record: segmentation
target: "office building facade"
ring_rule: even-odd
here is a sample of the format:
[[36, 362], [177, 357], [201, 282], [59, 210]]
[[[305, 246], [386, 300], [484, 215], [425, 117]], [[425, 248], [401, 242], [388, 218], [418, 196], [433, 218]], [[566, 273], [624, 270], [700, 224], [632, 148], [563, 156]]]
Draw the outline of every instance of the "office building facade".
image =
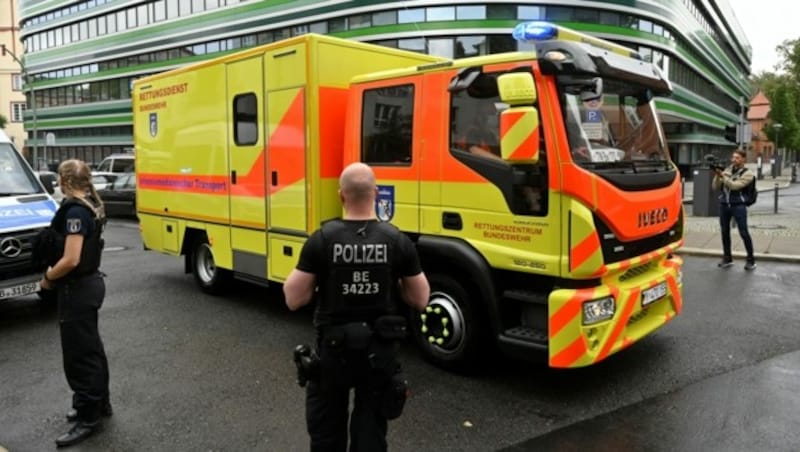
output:
[[684, 169], [707, 153], [731, 150], [735, 144], [723, 140], [724, 126], [740, 121], [740, 107], [750, 98], [748, 80], [751, 55], [749, 44], [726, 0], [653, 0], [505, 2], [463, 0], [459, 2], [436, 1], [302, 0], [241, 1], [237, 0], [86, 0], [75, 2], [52, 0], [21, 0], [21, 26], [26, 68], [31, 78], [34, 103], [29, 102], [25, 125], [30, 137], [28, 147], [43, 148], [49, 133], [48, 164], [73, 156], [97, 163], [107, 154], [132, 148], [131, 83], [135, 78], [300, 34], [314, 32], [455, 58], [514, 50], [520, 45], [511, 38], [512, 28], [521, 21], [536, 20], [551, 21], [634, 48], [664, 69], [675, 87], [673, 97], [657, 102], [673, 158]]

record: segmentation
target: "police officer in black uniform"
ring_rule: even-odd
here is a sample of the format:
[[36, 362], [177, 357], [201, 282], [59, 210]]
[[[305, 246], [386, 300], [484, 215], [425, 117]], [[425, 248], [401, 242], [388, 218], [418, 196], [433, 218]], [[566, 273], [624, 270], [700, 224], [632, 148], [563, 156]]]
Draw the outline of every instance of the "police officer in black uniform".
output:
[[377, 191], [374, 174], [369, 166], [354, 162], [341, 173], [339, 195], [344, 207], [344, 219], [328, 221], [309, 238], [302, 249], [297, 267], [285, 281], [284, 290], [287, 306], [293, 311], [311, 302], [317, 288], [318, 294], [314, 322], [317, 332], [318, 372], [310, 377], [307, 385], [306, 416], [312, 451], [346, 451], [348, 442], [348, 417], [350, 389], [356, 390], [350, 425], [350, 451], [383, 451], [387, 449], [386, 438], [388, 420], [399, 416], [405, 399], [405, 387], [396, 358], [396, 341], [405, 330], [404, 318], [398, 315], [395, 295], [397, 290], [406, 304], [421, 312], [427, 304], [431, 289], [421, 269], [414, 243], [393, 225], [377, 221], [375, 217], [375, 202]]
[[68, 383], [73, 392], [72, 408], [67, 414], [67, 420], [75, 422], [68, 431], [56, 439], [56, 444], [60, 447], [72, 445], [83, 441], [100, 427], [101, 416], [111, 416], [111, 406], [109, 400], [109, 376], [107, 359], [98, 329], [98, 311], [104, 301], [105, 285], [99, 267], [103, 244], [102, 234], [105, 221], [102, 203], [91, 182], [91, 171], [85, 163], [79, 160], [66, 160], [59, 165], [59, 183], [66, 196], [51, 223], [56, 251], [52, 264], [44, 274], [40, 284], [45, 289], [57, 289], [58, 309], [64, 369]]

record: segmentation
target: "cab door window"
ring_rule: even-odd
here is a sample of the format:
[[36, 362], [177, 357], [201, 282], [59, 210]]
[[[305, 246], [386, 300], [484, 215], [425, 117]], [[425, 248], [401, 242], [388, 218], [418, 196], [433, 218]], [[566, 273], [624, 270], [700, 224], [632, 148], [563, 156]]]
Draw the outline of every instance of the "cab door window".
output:
[[[502, 159], [500, 149], [500, 114], [510, 106], [500, 101], [496, 78], [505, 72], [482, 73], [481, 68], [475, 67], [463, 71], [458, 75], [464, 82], [453, 80], [450, 101], [450, 149], [453, 156], [464, 164], [480, 174], [501, 190], [511, 212], [520, 215], [546, 216], [548, 211], [548, 191], [547, 160], [542, 128], [539, 128], [540, 158], [538, 164], [510, 164]], [[529, 68], [520, 68], [514, 70], [529, 70]]]

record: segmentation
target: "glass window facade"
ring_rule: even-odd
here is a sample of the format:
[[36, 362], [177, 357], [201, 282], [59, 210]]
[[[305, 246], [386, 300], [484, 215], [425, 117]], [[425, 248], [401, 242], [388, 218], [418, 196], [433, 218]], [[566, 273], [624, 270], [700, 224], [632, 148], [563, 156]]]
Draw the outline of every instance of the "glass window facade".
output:
[[[308, 22], [282, 26], [276, 20], [277, 28], [261, 29], [243, 34], [232, 28], [181, 43], [176, 37], [174, 46], [165, 48], [168, 39], [148, 47], [138, 46], [132, 51], [120, 51], [119, 55], [91, 61], [84, 58], [51, 70], [38, 70], [29, 75], [34, 83], [48, 82], [37, 88], [34, 101], [42, 118], [47, 116], [47, 108], [98, 102], [126, 101], [130, 99], [130, 84], [134, 78], [178, 65], [216, 56], [221, 53], [268, 43], [309, 32], [339, 34], [358, 30], [358, 39], [391, 47], [455, 58], [518, 50], [530, 50], [530, 44], [518, 44], [507, 34], [475, 32], [481, 21], [548, 20], [626, 28], [640, 34], [634, 43], [626, 40], [626, 33], [619, 33], [619, 43], [637, 49], [642, 56], [663, 69], [675, 85], [684, 88], [715, 109], [720, 106], [729, 111], [735, 111], [738, 96], [730, 94], [738, 88], [728, 78], [730, 73], [716, 68], [722, 64], [746, 74], [748, 70], [737, 50], [750, 47], [745, 41], [732, 43], [723, 39], [717, 23], [694, 0], [682, 0], [686, 12], [718, 47], [715, 56], [691, 41], [691, 35], [672, 30], [670, 23], [650, 16], [631, 14], [594, 7], [583, 7], [556, 3], [524, 4], [487, 2], [470, 4], [440, 4], [390, 8], [378, 3], [371, 7], [343, 8], [338, 16], [327, 11], [325, 16], [308, 15]], [[205, 13], [211, 24], [217, 10], [238, 5], [240, 0], [153, 0], [135, 5], [117, 5], [111, 11], [108, 0], [92, 0], [59, 7], [38, 16], [22, 18], [25, 53], [66, 48], [92, 39], [102, 50], [108, 41], [103, 40], [113, 35], [173, 21], [177, 23], [194, 14]], [[479, 21], [463, 26], [470, 31], [466, 34], [457, 28], [460, 21]], [[369, 39], [370, 28], [376, 28], [375, 39]], [[101, 127], [94, 127], [95, 131], [108, 131]]]

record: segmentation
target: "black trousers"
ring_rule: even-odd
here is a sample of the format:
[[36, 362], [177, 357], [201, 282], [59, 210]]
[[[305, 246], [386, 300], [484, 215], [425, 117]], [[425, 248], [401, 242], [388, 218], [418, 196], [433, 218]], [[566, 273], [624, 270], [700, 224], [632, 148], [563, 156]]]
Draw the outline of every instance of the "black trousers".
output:
[[[387, 389], [389, 377], [383, 369], [374, 367], [375, 360], [370, 358], [370, 353], [366, 350], [355, 351], [339, 350], [321, 345], [318, 350], [321, 367], [321, 373], [319, 381], [309, 381], [307, 386], [306, 405], [306, 414], [307, 426], [311, 441], [310, 451], [320, 451], [343, 452], [348, 450], [348, 419], [349, 417], [350, 452], [378, 452], [387, 450], [386, 436], [389, 422], [380, 412], [381, 401], [384, 393]], [[350, 389], [354, 389], [354, 403], [352, 415], [349, 416]]]
[[98, 312], [104, 298], [106, 288], [100, 272], [82, 278], [59, 282], [58, 287], [59, 320], [64, 370], [67, 381], [73, 392], [73, 407], [78, 411], [78, 419], [85, 422], [93, 422], [99, 419], [102, 404], [109, 400], [109, 374], [107, 358], [98, 328]]
[[737, 228], [744, 244], [747, 255], [747, 259], [751, 261], [754, 260], [754, 249], [752, 239], [749, 233], [747, 219], [747, 207], [743, 204], [730, 205], [726, 203], [720, 203], [720, 224], [723, 249], [723, 257], [726, 259], [732, 259], [731, 242], [731, 219], [736, 220]]

